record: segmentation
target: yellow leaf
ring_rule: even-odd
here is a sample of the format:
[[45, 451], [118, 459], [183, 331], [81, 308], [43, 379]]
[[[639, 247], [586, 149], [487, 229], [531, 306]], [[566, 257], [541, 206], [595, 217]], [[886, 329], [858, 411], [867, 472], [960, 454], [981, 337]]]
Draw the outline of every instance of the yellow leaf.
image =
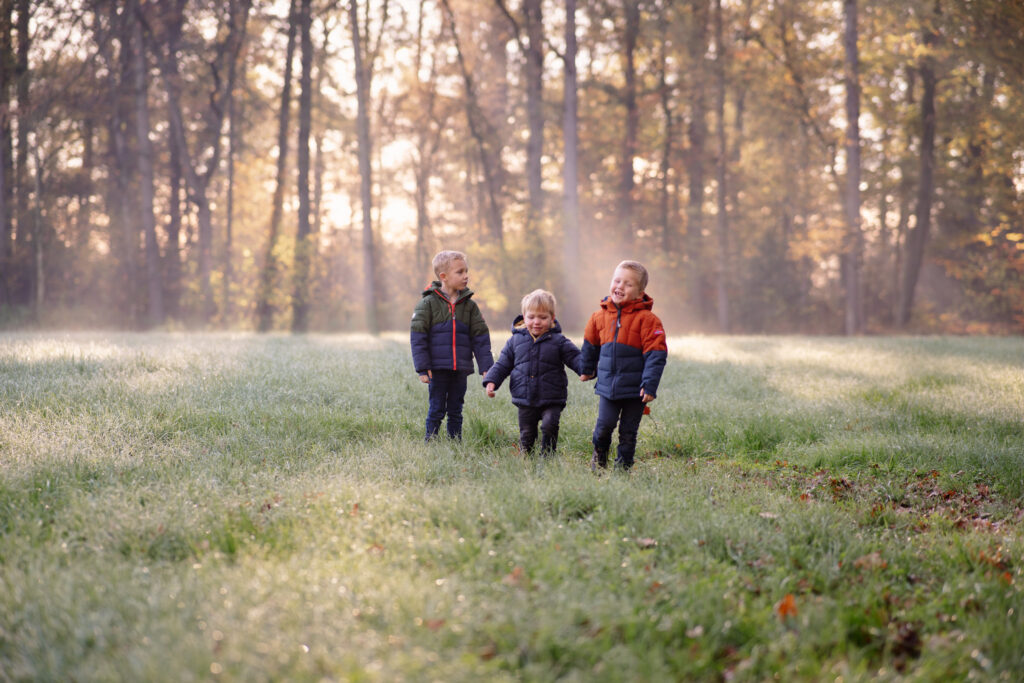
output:
[[1015, 242], [1019, 242], [1024, 239], [1024, 233], [1019, 233], [1015, 232], [1013, 233], [1007, 233], [1005, 236], [1007, 240]]

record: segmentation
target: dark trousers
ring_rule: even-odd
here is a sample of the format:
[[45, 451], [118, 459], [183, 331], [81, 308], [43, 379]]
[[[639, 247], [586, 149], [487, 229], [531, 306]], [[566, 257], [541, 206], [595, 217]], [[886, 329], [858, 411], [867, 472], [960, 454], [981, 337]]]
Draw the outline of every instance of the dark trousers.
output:
[[536, 440], [539, 422], [542, 435], [541, 453], [545, 455], [551, 455], [557, 449], [560, 415], [564, 406], [555, 403], [543, 406], [518, 406], [518, 413], [521, 450], [525, 453], [531, 452]]
[[432, 370], [429, 385], [429, 404], [426, 422], [426, 439], [428, 440], [437, 435], [442, 420], [447, 416], [447, 430], [448, 436], [454, 439], [461, 439], [463, 418], [462, 413], [467, 386], [467, 375], [456, 371], [442, 370]]
[[618, 425], [618, 447], [615, 465], [627, 470], [633, 465], [638, 431], [643, 414], [644, 404], [640, 398], [615, 400], [600, 397], [598, 416], [592, 439], [595, 450], [602, 453], [607, 453], [610, 447], [613, 432]]

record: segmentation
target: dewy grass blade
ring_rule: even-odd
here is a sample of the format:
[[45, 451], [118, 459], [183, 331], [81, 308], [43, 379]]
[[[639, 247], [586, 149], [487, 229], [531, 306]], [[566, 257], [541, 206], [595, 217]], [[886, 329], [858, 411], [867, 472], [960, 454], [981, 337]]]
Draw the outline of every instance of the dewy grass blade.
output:
[[503, 398], [487, 400], [471, 377], [463, 442], [422, 442], [427, 390], [414, 375], [405, 337], [38, 333], [0, 336], [0, 680], [118, 679], [361, 680], [818, 680], [823, 670], [842, 678], [1013, 679], [1024, 666], [1023, 581], [1024, 340], [1015, 339], [919, 338], [678, 337], [670, 340], [670, 358], [651, 420], [641, 425], [636, 467], [629, 475], [594, 477], [588, 467], [596, 406], [591, 384], [571, 383], [556, 456], [546, 462], [517, 452], [516, 410]]

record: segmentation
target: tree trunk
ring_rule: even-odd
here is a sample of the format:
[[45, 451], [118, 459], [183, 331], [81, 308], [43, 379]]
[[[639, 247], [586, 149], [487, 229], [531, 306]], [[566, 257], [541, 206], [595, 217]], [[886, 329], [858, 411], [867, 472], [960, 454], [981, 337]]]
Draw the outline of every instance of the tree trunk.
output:
[[287, 178], [288, 134], [290, 125], [292, 69], [297, 31], [297, 0], [292, 0], [289, 11], [288, 34], [278, 121], [278, 156], [276, 162], [276, 176], [275, 187], [271, 202], [271, 213], [268, 231], [268, 238], [264, 261], [260, 274], [256, 305], [257, 327], [260, 332], [267, 332], [272, 329], [275, 309], [272, 299], [277, 282], [279, 266], [276, 253], [283, 213], [284, 195]]
[[[73, 245], [73, 252], [78, 255], [87, 253], [92, 225], [92, 195], [94, 190], [93, 179], [96, 165], [95, 144], [95, 120], [87, 113], [81, 124], [82, 151], [81, 162], [82, 166], [81, 171], [82, 184], [77, 194], [78, 207], [75, 215]], [[83, 260], [79, 257], [74, 260], [67, 277], [70, 286], [75, 293], [83, 292], [83, 275], [85, 271]]]
[[433, 174], [433, 158], [439, 146], [442, 127], [436, 120], [436, 60], [431, 58], [429, 75], [425, 82], [421, 76], [423, 64], [426, 0], [420, 0], [417, 18], [415, 66], [416, 84], [416, 100], [418, 113], [425, 114], [425, 118], [421, 119], [416, 131], [416, 152], [414, 166], [414, 174], [416, 182], [414, 197], [416, 208], [416, 231], [415, 260], [417, 273], [425, 273], [430, 271], [430, 253], [431, 221], [428, 203], [430, 178]]
[[634, 161], [637, 151], [637, 141], [639, 125], [639, 112], [637, 102], [637, 85], [636, 52], [640, 26], [640, 13], [639, 0], [626, 0], [624, 4], [625, 22], [622, 39], [624, 87], [622, 94], [622, 99], [625, 111], [623, 147], [620, 169], [618, 208], [620, 226], [626, 237], [626, 244], [632, 246], [636, 237], [636, 232], [633, 219]]
[[563, 288], [562, 323], [575, 329], [583, 324], [579, 290], [580, 246], [579, 196], [578, 181], [578, 121], [576, 7], [576, 0], [566, 0], [565, 52], [564, 59], [564, 96], [563, 133], [564, 142], [563, 189], [564, 242], [563, 251]]
[[705, 321], [709, 315], [706, 299], [702, 294], [703, 268], [704, 261], [702, 251], [704, 220], [705, 162], [707, 140], [706, 85], [706, 55], [708, 47], [708, 0], [693, 0], [692, 23], [687, 47], [690, 60], [691, 90], [689, 97], [690, 105], [690, 118], [687, 134], [689, 145], [686, 159], [688, 180], [687, 223], [686, 234], [687, 267], [686, 272], [688, 298], [692, 309]]
[[675, 248], [674, 231], [674, 222], [670, 216], [671, 196], [674, 185], [672, 178], [672, 162], [675, 143], [675, 113], [673, 109], [673, 87], [668, 84], [668, 39], [666, 32], [669, 18], [662, 16], [662, 31], [659, 61], [659, 92], [663, 123], [663, 134], [659, 172], [661, 184], [659, 203], [659, 220], [661, 228], [661, 248], [665, 256], [672, 254]]
[[475, 143], [484, 179], [483, 193], [485, 206], [483, 211], [491, 237], [498, 247], [504, 253], [504, 232], [501, 197], [502, 191], [502, 181], [500, 152], [493, 126], [489, 125], [481, 110], [473, 77], [465, 59], [449, 0], [442, 0], [446, 20], [452, 33], [457, 59], [465, 88], [465, 108], [470, 134]]
[[[13, 224], [11, 220], [11, 183], [12, 177], [9, 171], [12, 163], [12, 133], [9, 116], [2, 116], [0, 120], [0, 305], [11, 305], [10, 286], [10, 276], [13, 266]], [[0, 111], [9, 111], [11, 107], [10, 84], [12, 75], [10, 70], [13, 21], [13, 4], [5, 1], [0, 6]]]
[[295, 275], [292, 312], [292, 333], [307, 332], [310, 294], [310, 272], [313, 247], [310, 236], [310, 144], [312, 109], [312, 76], [313, 50], [311, 36], [311, 0], [301, 0], [299, 16], [299, 27], [301, 51], [301, 60], [298, 141], [297, 145], [298, 183], [298, 216], [295, 251]]
[[526, 47], [526, 88], [529, 135], [527, 143], [527, 178], [529, 207], [526, 223], [526, 237], [528, 245], [525, 273], [529, 282], [543, 282], [545, 253], [541, 228], [544, 212], [544, 199], [542, 183], [542, 162], [544, 129], [543, 76], [544, 46], [543, 17], [541, 0], [523, 0], [523, 7], [528, 43]]
[[718, 269], [716, 286], [718, 323], [721, 331], [725, 333], [729, 332], [731, 327], [728, 291], [731, 275], [729, 252], [729, 230], [727, 210], [727, 171], [728, 153], [725, 117], [726, 76], [725, 71], [725, 53], [723, 33], [722, 0], [714, 0], [716, 90], [716, 119], [718, 147], [717, 174], [717, 203], [716, 226], [718, 253]]
[[371, 162], [372, 154], [369, 119], [370, 76], [365, 66], [357, 0], [350, 0], [349, 11], [355, 63], [355, 72], [357, 95], [357, 123], [358, 157], [361, 181], [363, 282], [366, 325], [368, 332], [375, 335], [379, 333], [376, 305], [375, 243], [372, 219], [372, 171]]
[[847, 234], [844, 241], [843, 268], [845, 287], [845, 331], [848, 336], [863, 333], [863, 301], [861, 277], [861, 263], [863, 248], [863, 239], [860, 213], [861, 209], [860, 188], [861, 171], [859, 117], [860, 111], [859, 60], [858, 44], [858, 15], [857, 0], [844, 0], [845, 29], [844, 37], [845, 57], [845, 79], [847, 128], [845, 145], [846, 151], [846, 180], [845, 203]]
[[43, 195], [43, 168], [38, 145], [33, 150], [34, 170], [33, 179], [35, 194], [35, 201], [32, 208], [32, 221], [34, 264], [33, 282], [34, 286], [33, 295], [33, 316], [36, 321], [41, 320], [45, 300], [46, 286], [44, 257], [43, 220], [41, 208], [41, 199]]
[[[30, 185], [28, 165], [29, 153], [29, 136], [34, 124], [30, 96], [29, 50], [31, 45], [29, 0], [17, 0], [17, 40], [15, 62], [17, 109], [17, 146], [14, 189], [16, 200], [15, 214], [16, 234], [13, 262], [17, 264], [21, 263], [21, 255], [29, 252], [30, 227], [31, 223], [29, 201]], [[23, 265], [16, 265], [13, 275], [15, 295], [21, 303], [30, 304], [33, 285], [31, 271]]]
[[120, 44], [119, 63], [109, 63], [109, 96], [112, 103], [112, 113], [109, 125], [109, 136], [114, 164], [113, 183], [116, 188], [117, 224], [120, 230], [121, 283], [117, 295], [128, 325], [134, 329], [139, 323], [139, 287], [137, 263], [140, 233], [138, 226], [136, 196], [137, 159], [132, 156], [129, 134], [133, 129], [131, 122], [134, 97], [133, 68], [131, 52], [132, 16], [130, 9], [123, 9], [117, 17], [116, 35]]
[[182, 204], [182, 179], [181, 162], [177, 147], [169, 143], [169, 179], [168, 218], [166, 226], [167, 242], [164, 255], [165, 291], [165, 309], [168, 316], [175, 319], [179, 318], [181, 314], [182, 268], [180, 241], [182, 220], [181, 208]]
[[930, 50], [938, 41], [938, 35], [930, 28], [926, 28], [923, 39], [926, 52], [921, 61], [919, 71], [922, 79], [920, 161], [915, 224], [907, 233], [905, 259], [897, 321], [900, 326], [906, 326], [911, 318], [915, 291], [922, 264], [931, 221], [931, 212], [934, 190], [934, 166], [936, 119], [935, 102], [936, 88], [935, 59]]
[[227, 101], [228, 134], [226, 206], [222, 293], [223, 312], [222, 317], [223, 325], [230, 327], [233, 314], [233, 306], [232, 289], [234, 278], [233, 244], [234, 240], [235, 168], [239, 145], [238, 136], [239, 121], [243, 119], [238, 110], [234, 85], [237, 81], [237, 70], [240, 63], [243, 70], [243, 81], [245, 73], [245, 59], [230, 61], [229, 66]]
[[145, 240], [146, 281], [148, 298], [147, 319], [150, 326], [160, 326], [164, 321], [163, 287], [159, 247], [157, 239], [154, 206], [154, 172], [153, 151], [150, 139], [150, 120], [148, 100], [148, 71], [146, 61], [146, 47], [138, 14], [138, 0], [130, 0], [126, 18], [131, 27], [131, 69], [133, 82], [136, 144], [136, 163], [138, 174], [138, 209]]
[[[898, 162], [899, 180], [897, 188], [898, 204], [897, 225], [894, 238], [891, 278], [892, 292], [890, 299], [890, 316], [895, 323], [899, 324], [902, 301], [902, 276], [906, 238], [911, 210], [911, 197], [913, 190], [913, 180], [910, 174], [911, 159], [913, 144], [911, 132], [903, 127], [904, 139], [902, 154]], [[906, 77], [906, 103], [909, 109], [915, 105], [915, 95], [917, 70], [908, 67]]]
[[231, 291], [234, 278], [233, 255], [234, 226], [235, 186], [236, 175], [234, 171], [238, 145], [237, 132], [239, 118], [233, 93], [229, 98], [228, 105], [228, 137], [226, 205], [222, 287], [222, 300], [223, 310], [222, 319], [225, 326], [230, 326], [230, 322], [233, 315], [233, 303]]

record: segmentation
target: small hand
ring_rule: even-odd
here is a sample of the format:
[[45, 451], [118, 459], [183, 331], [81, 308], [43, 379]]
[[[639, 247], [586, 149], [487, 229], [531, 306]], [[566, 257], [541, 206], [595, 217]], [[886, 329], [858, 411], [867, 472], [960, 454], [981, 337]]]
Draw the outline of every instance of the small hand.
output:
[[429, 369], [426, 374], [423, 374], [419, 376], [422, 383], [429, 383], [430, 379], [432, 379], [432, 373]]
[[594, 378], [594, 375], [590, 375], [584, 374], [580, 376], [580, 380], [584, 382]]
[[485, 388], [486, 393], [488, 397], [493, 398], [495, 395], [495, 383], [488, 383]]
[[648, 403], [652, 401], [656, 398], [655, 396], [647, 393], [641, 388], [640, 395], [641, 399], [644, 403]]

